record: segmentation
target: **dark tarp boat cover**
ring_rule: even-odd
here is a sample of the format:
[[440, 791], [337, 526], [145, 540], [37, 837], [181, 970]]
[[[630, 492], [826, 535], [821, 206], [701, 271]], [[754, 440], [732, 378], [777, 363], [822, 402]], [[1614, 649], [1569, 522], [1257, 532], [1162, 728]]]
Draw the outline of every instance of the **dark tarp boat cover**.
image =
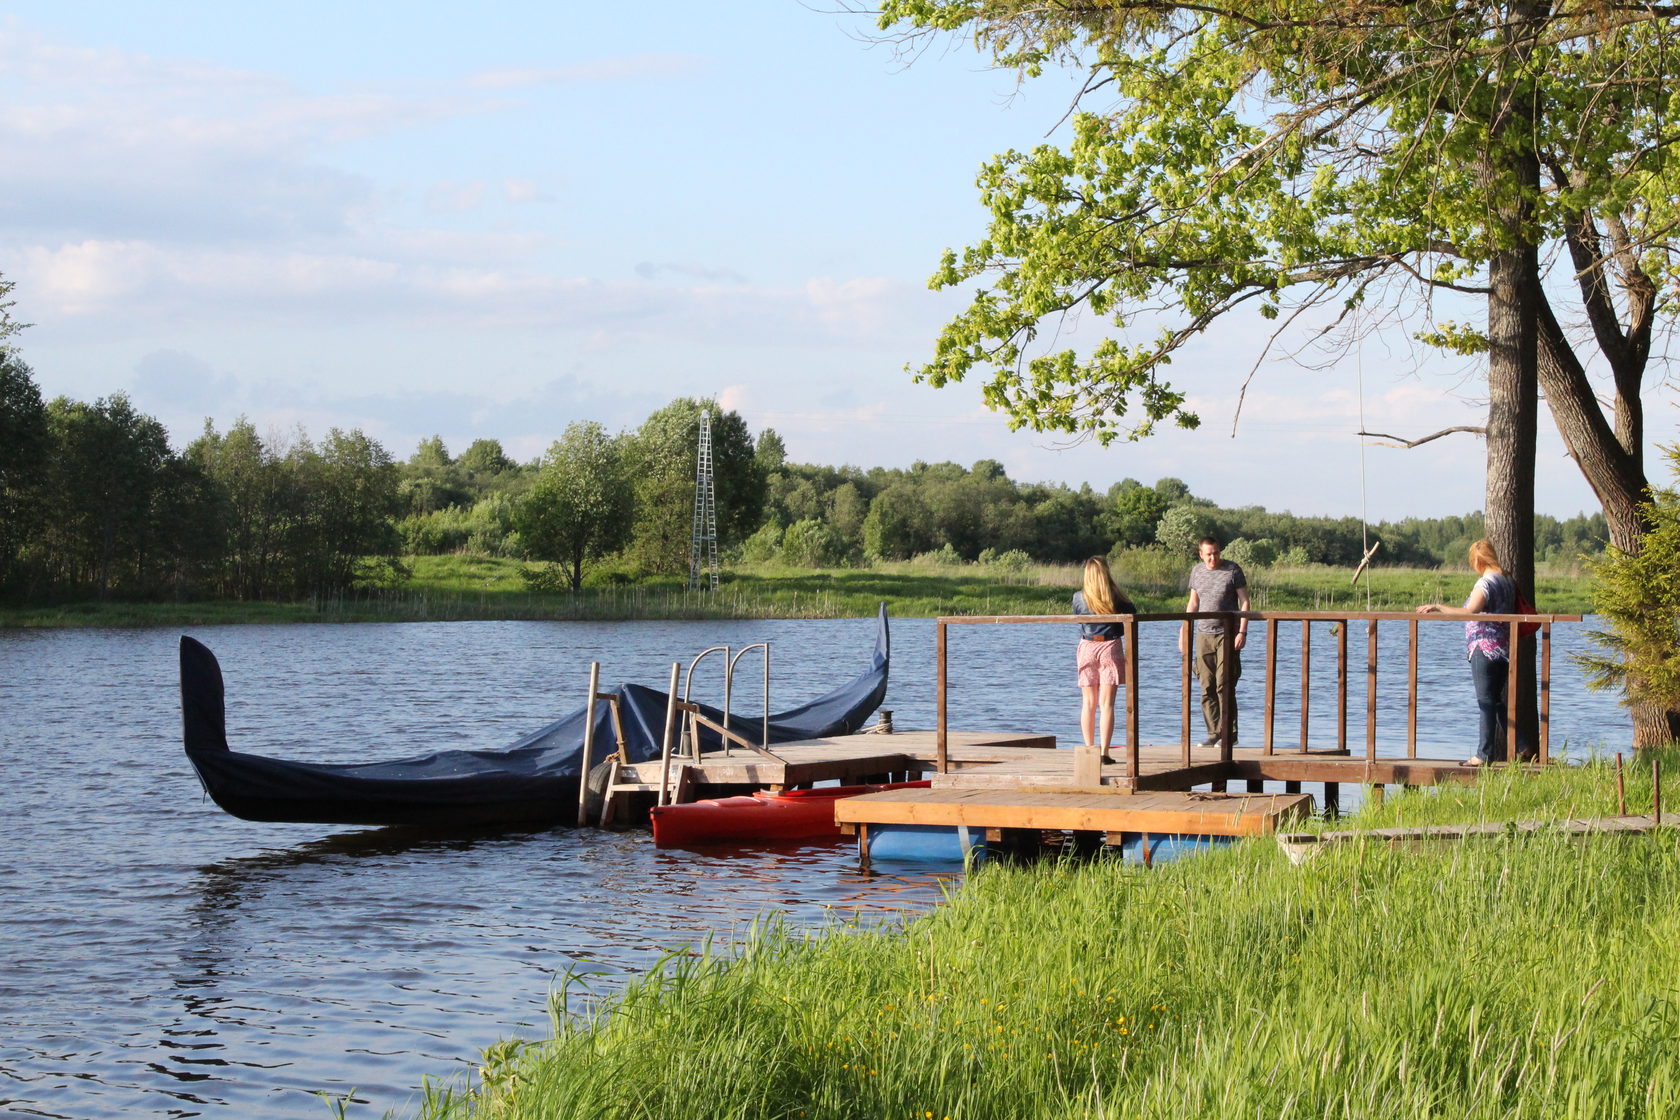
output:
[[[223, 679], [211, 650], [185, 635], [180, 641], [180, 671], [185, 751], [210, 797], [228, 813], [247, 820], [348, 824], [448, 827], [512, 824], [562, 824], [576, 821], [586, 709], [582, 708], [500, 750], [453, 750], [393, 761], [341, 764], [295, 762], [229, 750], [226, 738]], [[887, 615], [883, 604], [870, 668], [851, 682], [803, 706], [770, 717], [770, 744], [848, 734], [858, 731], [886, 696], [890, 655]], [[668, 693], [636, 684], [622, 684], [608, 691], [617, 693], [629, 759], [636, 762], [659, 758]], [[603, 759], [615, 745], [609, 703], [596, 705], [595, 759]], [[730, 726], [751, 734], [762, 726], [762, 716], [731, 716]], [[721, 710], [704, 708], [707, 718], [722, 723]]]

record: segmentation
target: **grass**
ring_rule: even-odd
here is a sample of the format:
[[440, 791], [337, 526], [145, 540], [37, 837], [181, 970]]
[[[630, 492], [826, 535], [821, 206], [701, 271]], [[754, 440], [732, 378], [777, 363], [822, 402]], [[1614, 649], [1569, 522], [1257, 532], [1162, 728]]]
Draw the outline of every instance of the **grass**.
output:
[[[411, 556], [414, 578], [403, 588], [315, 602], [295, 603], [172, 602], [164, 603], [84, 602], [56, 605], [0, 605], [0, 627], [167, 626], [229, 623], [453, 621], [483, 619], [586, 619], [829, 618], [871, 615], [882, 600], [895, 617], [1066, 613], [1080, 574], [1075, 565], [1037, 565], [1020, 572], [973, 564], [938, 566], [912, 562], [878, 564], [869, 568], [806, 570], [767, 565], [739, 566], [727, 572], [717, 592], [689, 592], [680, 580], [665, 579], [624, 586], [587, 587], [578, 593], [529, 591], [520, 576], [521, 562], [479, 555]], [[1256, 571], [1250, 576], [1255, 610], [1365, 610], [1365, 587], [1353, 588], [1344, 570], [1312, 567]], [[1425, 601], [1462, 601], [1474, 581], [1467, 572], [1377, 568], [1372, 571], [1371, 610], [1407, 610]], [[1186, 564], [1167, 571], [1115, 573], [1142, 610], [1164, 612], [1183, 608]], [[1590, 609], [1590, 583], [1577, 576], [1558, 574], [1539, 578], [1539, 604], [1558, 613], [1584, 613]]]
[[[1673, 977], [1680, 972], [1680, 849], [1670, 834], [1579, 843], [1553, 833], [1406, 852], [1356, 845], [1334, 848], [1295, 868], [1265, 839], [1146, 872], [1108, 860], [980, 869], [940, 908], [899, 929], [793, 934], [769, 922], [730, 955], [675, 956], [587, 1019], [559, 1017], [551, 1042], [493, 1047], [475, 1086], [430, 1087], [419, 1114], [430, 1120], [591, 1117], [1026, 1118], [1605, 1118], [1680, 1114], [1680, 1006]], [[1614, 813], [1616, 796], [1609, 766], [1554, 767], [1536, 780], [1491, 772], [1475, 786], [1392, 797], [1353, 824], [1416, 823]], [[1649, 779], [1630, 773], [1632, 808], [1649, 811]]]

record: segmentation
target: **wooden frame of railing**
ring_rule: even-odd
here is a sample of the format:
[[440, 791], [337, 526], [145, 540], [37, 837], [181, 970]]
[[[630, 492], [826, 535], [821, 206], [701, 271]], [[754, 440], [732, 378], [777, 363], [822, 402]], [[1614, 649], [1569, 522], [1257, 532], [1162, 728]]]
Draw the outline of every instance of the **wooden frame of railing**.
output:
[[[1366, 621], [1366, 761], [1376, 760], [1378, 653], [1378, 623], [1405, 621], [1408, 627], [1407, 759], [1417, 758], [1419, 622], [1466, 622], [1466, 616], [1404, 612], [1253, 611], [1144, 613], [1129, 615], [993, 616], [941, 617], [936, 620], [936, 762], [939, 773], [948, 772], [948, 626], [1121, 622], [1127, 629], [1126, 740], [1127, 782], [1134, 782], [1139, 772], [1138, 627], [1145, 623], [1176, 622], [1181, 626], [1181, 763], [1191, 766], [1191, 664], [1194, 652], [1192, 622], [1202, 619], [1223, 620], [1227, 659], [1233, 654], [1237, 619], [1266, 624], [1264, 741], [1261, 755], [1274, 755], [1278, 636], [1280, 623], [1301, 623], [1301, 709], [1298, 754], [1309, 752], [1311, 668], [1311, 625], [1315, 622], [1330, 624], [1337, 639], [1337, 752], [1348, 752], [1349, 636], [1352, 622]], [[1553, 623], [1581, 621], [1580, 614], [1477, 614], [1477, 621], [1507, 623], [1509, 648], [1518, 648], [1522, 623], [1539, 624], [1538, 713], [1538, 760], [1549, 761], [1551, 630]], [[1508, 658], [1507, 699], [1507, 761], [1517, 762], [1517, 708], [1520, 659]], [[1234, 709], [1235, 679], [1227, 673], [1221, 697], [1220, 762], [1231, 762], [1233, 741], [1229, 718]]]

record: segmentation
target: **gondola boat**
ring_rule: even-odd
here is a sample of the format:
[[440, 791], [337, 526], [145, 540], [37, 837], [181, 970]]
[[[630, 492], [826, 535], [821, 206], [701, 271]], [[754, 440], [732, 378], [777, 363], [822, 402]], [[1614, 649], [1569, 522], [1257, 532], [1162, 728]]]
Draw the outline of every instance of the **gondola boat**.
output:
[[818, 787], [785, 791], [771, 791], [658, 806], [649, 810], [656, 847], [692, 847], [723, 843], [751, 844], [756, 842], [836, 837], [842, 834], [833, 812], [836, 800], [886, 790], [930, 787], [929, 781]]
[[[583, 707], [499, 750], [449, 750], [397, 760], [350, 763], [299, 762], [231, 750], [227, 741], [223, 678], [217, 658], [202, 643], [183, 635], [179, 646], [184, 748], [209, 797], [229, 814], [252, 821], [431, 827], [551, 826], [577, 820], [582, 746], [588, 712]], [[770, 717], [768, 744], [844, 735], [858, 731], [886, 696], [890, 656], [887, 616], [883, 605], [870, 666], [853, 680], [811, 702]], [[628, 762], [658, 759], [668, 698], [665, 692], [634, 683], [601, 690], [617, 694]], [[615, 738], [608, 704], [602, 704], [595, 711], [597, 752], [610, 750]], [[731, 727], [759, 728], [761, 716], [730, 716]], [[722, 711], [701, 707], [710, 721], [722, 723]]]

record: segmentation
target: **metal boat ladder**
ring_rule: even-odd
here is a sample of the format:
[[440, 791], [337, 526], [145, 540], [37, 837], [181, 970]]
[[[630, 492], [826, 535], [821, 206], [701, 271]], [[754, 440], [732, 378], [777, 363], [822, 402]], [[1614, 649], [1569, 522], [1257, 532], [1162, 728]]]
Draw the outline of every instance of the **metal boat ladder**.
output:
[[[679, 663], [672, 662], [657, 781], [647, 781], [626, 757], [621, 729], [618, 749], [609, 759], [609, 772], [601, 801], [599, 821], [603, 827], [612, 819], [622, 793], [655, 792], [658, 805], [692, 801], [695, 789], [694, 772], [706, 753], [702, 740], [703, 730], [713, 732], [721, 741], [720, 753], [727, 758], [734, 747], [741, 747], [779, 763], [784, 760], [766, 748], [769, 736], [770, 643], [760, 641], [735, 650], [728, 645], [711, 647], [694, 656], [684, 676]], [[763, 709], [760, 738], [757, 742], [730, 726], [734, 676], [741, 658], [754, 648], [763, 650]], [[709, 717], [704, 710], [690, 699], [697, 667], [707, 656], [721, 652], [725, 661], [724, 697], [720, 722]], [[587, 823], [588, 779], [594, 723], [594, 698], [614, 700], [614, 715], [617, 720], [616, 697], [596, 692], [597, 666], [592, 666], [591, 707], [586, 728], [583, 762], [585, 778], [580, 791], [579, 824]], [[681, 699], [678, 695], [679, 678], [682, 682]]]

